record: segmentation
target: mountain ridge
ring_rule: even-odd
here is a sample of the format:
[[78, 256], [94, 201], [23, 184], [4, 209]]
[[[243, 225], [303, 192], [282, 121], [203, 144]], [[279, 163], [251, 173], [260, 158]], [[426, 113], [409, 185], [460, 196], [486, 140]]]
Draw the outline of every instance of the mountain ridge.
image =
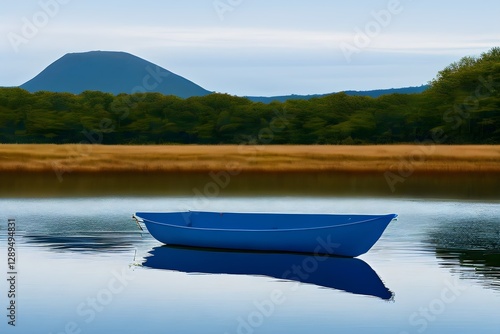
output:
[[[99, 91], [117, 95], [121, 93], [153, 92], [185, 98], [196, 96], [204, 96], [214, 92], [206, 89], [189, 80], [162, 67], [132, 54], [120, 51], [90, 51], [81, 53], [68, 53], [52, 63], [36, 76], [19, 87], [32, 93], [38, 91], [63, 92], [79, 94], [85, 91]], [[398, 93], [405, 94], [420, 93], [429, 87], [422, 84], [422, 86], [361, 91], [349, 90], [343, 92], [348, 95], [377, 97], [383, 95]], [[269, 96], [243, 96], [254, 102], [270, 103], [274, 101], [283, 102], [287, 100], [309, 99], [322, 97], [337, 93], [333, 92], [325, 94]]]

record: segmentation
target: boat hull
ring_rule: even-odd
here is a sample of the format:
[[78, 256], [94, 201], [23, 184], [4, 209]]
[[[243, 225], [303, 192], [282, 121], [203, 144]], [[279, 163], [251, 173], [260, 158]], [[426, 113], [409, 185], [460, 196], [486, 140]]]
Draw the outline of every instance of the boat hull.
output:
[[[212, 248], [270, 251], [279, 251], [337, 255], [351, 257], [355, 257], [365, 253], [376, 243], [390, 222], [394, 219], [397, 215], [367, 216], [309, 215], [277, 214], [219, 214], [222, 215], [233, 215], [231, 223], [223, 221], [227, 218], [217, 221], [214, 217], [217, 213], [197, 213], [136, 213], [136, 216], [142, 219], [148, 230], [154, 238], [165, 244]], [[255, 226], [253, 230], [250, 224], [251, 219], [255, 219]], [[316, 218], [324, 222], [320, 224], [313, 224]], [[326, 224], [327, 218], [331, 218], [332, 225]], [[293, 222], [279, 223], [288, 220], [297, 220]], [[191, 214], [197, 214], [196, 219], [192, 219]], [[240, 217], [241, 226], [237, 225]]]

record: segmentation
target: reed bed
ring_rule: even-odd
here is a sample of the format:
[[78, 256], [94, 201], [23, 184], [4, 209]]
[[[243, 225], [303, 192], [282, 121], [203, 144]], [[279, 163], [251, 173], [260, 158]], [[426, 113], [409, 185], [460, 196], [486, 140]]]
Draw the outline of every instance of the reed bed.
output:
[[468, 145], [462, 146], [432, 145], [380, 145], [358, 146], [300, 146], [284, 145], [262, 146], [222, 145], [218, 146], [186, 145], [114, 146], [94, 145], [4, 144], [0, 147], [0, 172], [48, 172], [53, 171], [91, 173], [108, 172], [205, 172], [224, 170], [242, 172], [339, 172], [368, 173], [392, 171], [396, 173], [500, 173], [500, 145]]

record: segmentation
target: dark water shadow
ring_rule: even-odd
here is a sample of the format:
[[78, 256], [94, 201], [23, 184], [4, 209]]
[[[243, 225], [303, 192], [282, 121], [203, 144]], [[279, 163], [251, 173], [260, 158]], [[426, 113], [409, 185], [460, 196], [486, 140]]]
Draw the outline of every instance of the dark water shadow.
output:
[[427, 242], [431, 243], [435, 249], [436, 256], [441, 266], [448, 269], [452, 272], [458, 274], [461, 279], [472, 279], [481, 283], [484, 287], [494, 289], [500, 291], [500, 217], [497, 221], [480, 219], [472, 221], [468, 220], [459, 220], [455, 222], [438, 226], [435, 230], [430, 233]]
[[213, 178], [210, 173], [94, 173], [85, 174], [79, 173], [65, 173], [62, 179], [58, 179], [56, 173], [0, 173], [0, 198], [92, 197], [103, 196], [128, 196], [132, 197], [145, 196], [194, 196], [193, 188], [204, 194], [213, 192], [215, 187], [219, 196], [304, 196], [382, 197], [395, 198], [429, 198], [497, 200], [500, 186], [500, 174], [459, 174], [419, 175], [415, 174], [391, 188], [383, 173], [306, 172], [302, 173], [242, 173], [231, 178], [227, 185], [220, 186], [220, 181]]
[[47, 248], [52, 251], [61, 252], [97, 253], [105, 253], [128, 252], [136, 249], [137, 244], [145, 241], [139, 233], [123, 232], [81, 232], [74, 235], [59, 234], [51, 235], [26, 235], [23, 237], [25, 244], [34, 246]]
[[384, 284], [375, 271], [365, 262], [359, 259], [327, 256], [316, 256], [308, 254], [233, 251], [171, 246], [160, 246], [152, 249], [142, 265], [151, 268], [177, 271], [189, 273], [222, 274], [265, 276], [283, 280], [311, 284], [321, 287], [339, 290], [359, 295], [373, 296], [386, 300], [392, 300], [395, 296]]

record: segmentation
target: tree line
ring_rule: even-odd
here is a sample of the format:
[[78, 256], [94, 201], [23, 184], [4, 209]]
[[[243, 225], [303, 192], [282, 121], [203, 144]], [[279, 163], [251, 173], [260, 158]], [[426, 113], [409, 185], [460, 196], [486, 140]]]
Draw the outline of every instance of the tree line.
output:
[[75, 143], [86, 142], [104, 144], [165, 144], [172, 143], [195, 144], [235, 144], [244, 143], [267, 144], [376, 144], [421, 142], [431, 140], [452, 144], [498, 144], [500, 140], [500, 48], [494, 48], [478, 57], [466, 57], [440, 71], [426, 91], [418, 94], [392, 94], [374, 98], [362, 96], [351, 96], [341, 93], [305, 100], [291, 100], [266, 104], [226, 94], [212, 94], [202, 97], [181, 98], [154, 93], [121, 94], [115, 95], [94, 91], [87, 91], [77, 95], [66, 93], [41, 92], [31, 93], [19, 88], [0, 88], [0, 143]]

